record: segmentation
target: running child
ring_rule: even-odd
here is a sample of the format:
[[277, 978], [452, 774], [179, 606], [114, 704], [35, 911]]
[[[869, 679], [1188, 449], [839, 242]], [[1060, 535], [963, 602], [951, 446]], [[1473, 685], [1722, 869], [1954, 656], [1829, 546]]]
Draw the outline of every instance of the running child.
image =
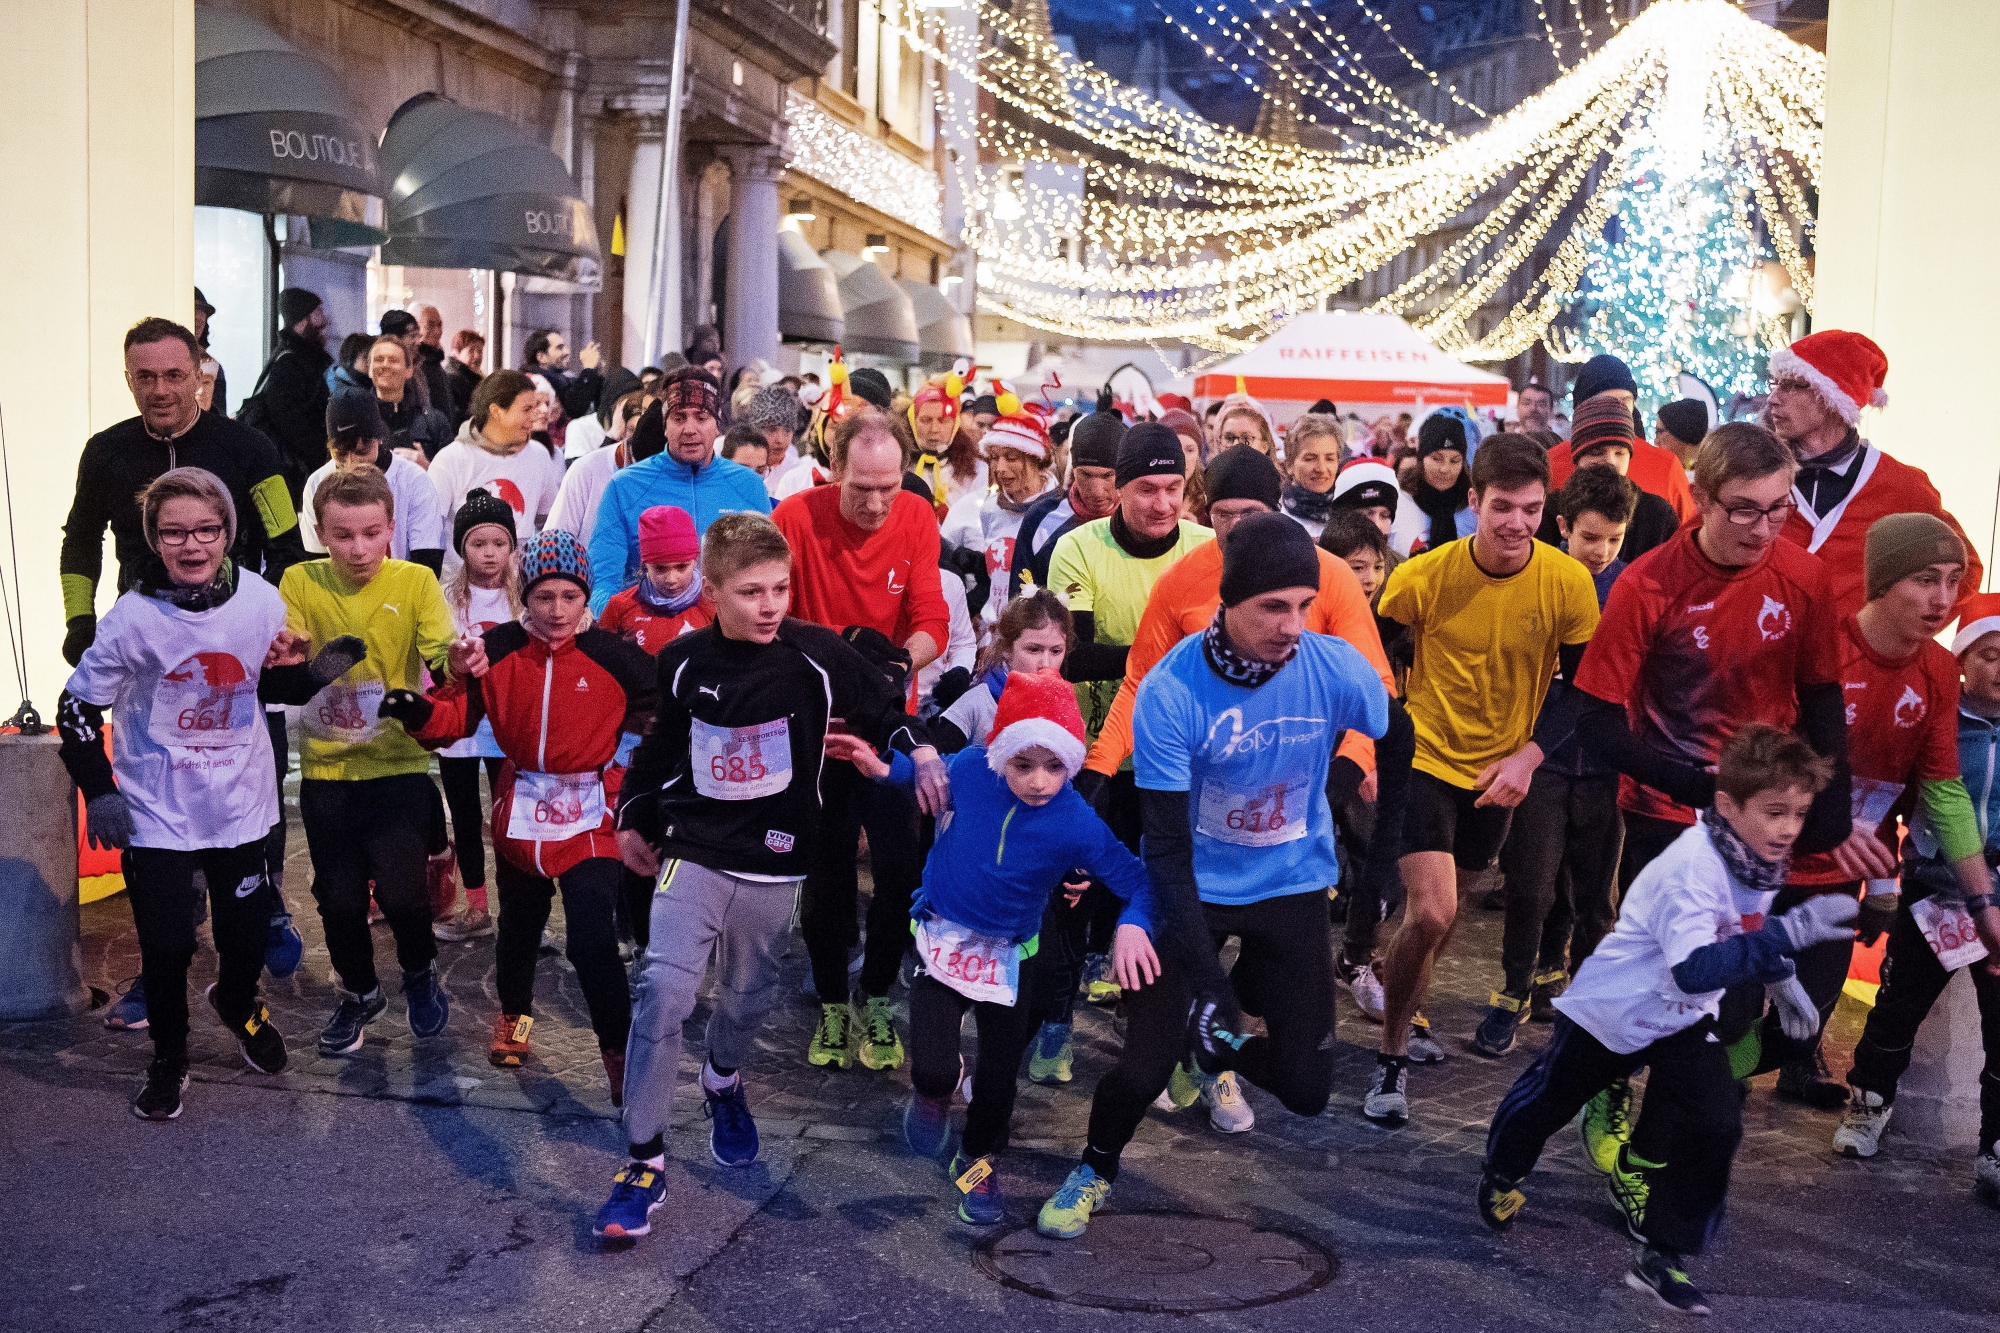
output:
[[699, 545], [692, 517], [682, 508], [657, 504], [641, 512], [638, 535], [642, 574], [637, 583], [613, 595], [598, 618], [597, 625], [656, 656], [673, 637], [702, 628], [714, 619], [712, 605], [704, 598], [699, 563]]

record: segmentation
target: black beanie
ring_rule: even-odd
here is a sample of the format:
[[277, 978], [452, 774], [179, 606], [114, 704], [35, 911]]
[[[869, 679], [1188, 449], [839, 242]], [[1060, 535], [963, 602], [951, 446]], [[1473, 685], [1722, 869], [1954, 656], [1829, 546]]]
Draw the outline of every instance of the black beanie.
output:
[[1697, 399], [1687, 398], [1660, 407], [1658, 414], [1660, 422], [1671, 435], [1685, 444], [1697, 445], [1707, 436], [1709, 425], [1707, 404]]
[[1186, 459], [1179, 437], [1167, 427], [1158, 423], [1148, 422], [1130, 427], [1118, 445], [1115, 482], [1121, 487], [1141, 477], [1157, 475], [1186, 476]]
[[1298, 522], [1280, 512], [1247, 516], [1232, 528], [1223, 546], [1223, 571], [1220, 584], [1220, 604], [1227, 608], [1264, 593], [1291, 588], [1318, 588], [1320, 583], [1319, 554], [1312, 538]]
[[284, 328], [289, 328], [308, 317], [322, 305], [321, 298], [311, 291], [297, 287], [288, 287], [279, 293], [280, 322]]
[[324, 416], [328, 440], [339, 439], [351, 450], [365, 440], [384, 440], [388, 433], [381, 417], [373, 391], [350, 390], [333, 395], [329, 400]]
[[516, 537], [515, 514], [507, 502], [483, 488], [473, 488], [468, 492], [464, 501], [454, 515], [452, 540], [454, 552], [463, 558], [467, 536], [476, 527], [489, 524], [501, 527], [512, 537]]
[[893, 392], [885, 375], [877, 370], [865, 367], [851, 371], [847, 386], [857, 396], [882, 411], [889, 411], [893, 398]]
[[1120, 445], [1128, 429], [1121, 416], [1114, 412], [1094, 412], [1077, 420], [1071, 428], [1069, 443], [1071, 465], [1117, 469]]
[[1338, 407], [1327, 398], [1321, 397], [1308, 410], [1308, 414], [1338, 415]]
[[1435, 413], [1425, 419], [1419, 431], [1418, 453], [1421, 458], [1440, 450], [1449, 449], [1465, 453], [1467, 449], [1463, 424], [1456, 416], [1446, 413]]
[[1260, 501], [1273, 511], [1279, 509], [1283, 483], [1275, 464], [1258, 450], [1239, 445], [1221, 451], [1210, 462], [1204, 474], [1206, 496], [1210, 504], [1223, 500], [1248, 499]]
[[666, 441], [663, 404], [660, 400], [654, 400], [648, 406], [634, 426], [628, 437], [627, 442], [632, 461], [637, 462], [655, 456], [663, 451]]
[[1601, 354], [1588, 360], [1582, 368], [1572, 390], [1573, 405], [1579, 405], [1603, 391], [1621, 389], [1637, 395], [1637, 385], [1631, 371], [1624, 361], [1614, 355]]

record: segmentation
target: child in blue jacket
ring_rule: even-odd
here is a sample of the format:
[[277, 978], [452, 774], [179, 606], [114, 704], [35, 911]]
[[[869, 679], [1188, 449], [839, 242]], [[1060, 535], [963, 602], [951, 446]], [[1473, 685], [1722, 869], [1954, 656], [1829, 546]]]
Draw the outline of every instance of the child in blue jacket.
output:
[[[952, 811], [942, 819], [911, 911], [921, 969], [910, 990], [912, 1099], [904, 1118], [905, 1137], [917, 1153], [939, 1159], [948, 1143], [950, 1098], [964, 1071], [959, 1042], [964, 1013], [970, 1007], [978, 1030], [978, 1056], [961, 1144], [949, 1167], [959, 1193], [958, 1216], [973, 1225], [995, 1225], [1005, 1212], [992, 1158], [1006, 1143], [1016, 1090], [1016, 1072], [1034, 1027], [1024, 996], [1031, 993], [1040, 925], [1053, 888], [1079, 867], [1104, 882], [1126, 904], [1114, 937], [1111, 959], [1121, 986], [1135, 989], [1155, 979], [1160, 966], [1151, 942], [1150, 885], [1144, 865], [1121, 844], [1070, 783], [1085, 759], [1085, 732], [1072, 687], [1053, 671], [1012, 673], [1004, 686], [990, 735], [951, 758]], [[881, 780], [906, 780], [907, 760], [885, 766], [865, 742], [830, 734], [826, 749]]]

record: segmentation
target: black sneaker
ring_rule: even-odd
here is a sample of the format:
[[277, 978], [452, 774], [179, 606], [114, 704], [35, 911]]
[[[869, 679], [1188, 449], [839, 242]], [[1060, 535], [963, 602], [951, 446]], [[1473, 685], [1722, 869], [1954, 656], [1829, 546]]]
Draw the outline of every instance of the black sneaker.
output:
[[431, 966], [417, 971], [404, 973], [403, 986], [410, 1029], [413, 1035], [419, 1038], [433, 1037], [444, 1031], [449, 1019], [449, 1004], [447, 996], [437, 982], [435, 967]]
[[1566, 988], [1567, 973], [1557, 973], [1547, 977], [1538, 977], [1532, 989], [1529, 1002], [1529, 1020], [1536, 1023], [1552, 1023], [1557, 1015], [1553, 1001], [1560, 997]]
[[1472, 1048], [1478, 1053], [1489, 1058], [1498, 1058], [1510, 1053], [1515, 1044], [1518, 1029], [1527, 1018], [1527, 999], [1523, 997], [1502, 992], [1492, 992], [1490, 1006], [1471, 1039]]
[[1191, 1063], [1204, 1074], [1214, 1075], [1229, 1071], [1235, 1067], [1237, 1056], [1250, 1035], [1235, 1029], [1231, 1019], [1216, 1001], [1198, 996], [1191, 1002], [1188, 1020], [1188, 1038], [1191, 1050]]
[[1780, 1097], [1804, 1103], [1817, 1109], [1828, 1110], [1845, 1108], [1848, 1098], [1847, 1085], [1832, 1078], [1822, 1051], [1817, 1049], [1812, 1054], [1790, 1062], [1780, 1068], [1775, 1089]]
[[1519, 1182], [1507, 1180], [1488, 1169], [1483, 1170], [1477, 1193], [1477, 1204], [1480, 1215], [1490, 1229], [1504, 1232], [1525, 1203], [1525, 1196], [1519, 1188]]
[[1702, 1292], [1695, 1286], [1681, 1266], [1680, 1256], [1672, 1251], [1647, 1246], [1641, 1248], [1626, 1276], [1626, 1284], [1636, 1290], [1652, 1292], [1662, 1306], [1690, 1315], [1707, 1316], [1712, 1313]]
[[265, 1074], [279, 1074], [288, 1066], [288, 1055], [282, 1036], [271, 1022], [268, 1009], [259, 997], [255, 1004], [252, 1013], [241, 1022], [234, 1022], [222, 1014], [215, 997], [216, 986], [212, 983], [204, 993], [219, 1017], [235, 1038], [247, 1064], [253, 1071]]
[[181, 1114], [183, 1094], [190, 1080], [187, 1061], [156, 1057], [150, 1064], [145, 1083], [131, 1104], [133, 1114], [138, 1118], [156, 1121], [165, 1121], [177, 1118]]
[[366, 1026], [384, 1011], [387, 1001], [379, 985], [365, 996], [339, 989], [340, 1002], [318, 1038], [317, 1047], [322, 1056], [332, 1056], [348, 1054], [360, 1049], [365, 1039]]

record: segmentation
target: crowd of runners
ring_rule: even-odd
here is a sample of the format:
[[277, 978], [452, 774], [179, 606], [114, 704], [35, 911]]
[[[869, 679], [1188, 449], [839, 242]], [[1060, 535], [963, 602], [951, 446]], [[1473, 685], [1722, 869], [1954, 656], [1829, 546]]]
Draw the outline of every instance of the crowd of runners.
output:
[[[1779, 1094], [1844, 1111], [1832, 1146], [1861, 1159], [1879, 1152], [1920, 1023], [1955, 969], [1971, 968], [1986, 1032], [1977, 1183], [2000, 1191], [2000, 787], [2000, 599], [1930, 481], [1859, 435], [1889, 368], [1868, 338], [1824, 330], [1773, 356], [1764, 421], [1711, 423], [1700, 403], [1667, 404], [1647, 430], [1630, 371], [1607, 355], [1585, 365], [1560, 436], [1549, 391], [1531, 384], [1506, 430], [1454, 408], [1368, 427], [1325, 404], [1280, 431], [1251, 398], [1060, 418], [1002, 386], [982, 395], [957, 372], [899, 396], [878, 373], [718, 378], [719, 357], [582, 384], [498, 371], [476, 381], [450, 442], [395, 428], [409, 357], [323, 405], [327, 463], [311, 469], [208, 402], [195, 333], [151, 318], [125, 337], [136, 416], [87, 443], [63, 551], [70, 676], [57, 720], [94, 843], [120, 849], [143, 969], [108, 1021], [149, 1030], [155, 1055], [133, 1113], [173, 1120], [188, 1088], [189, 974], [204, 914], [220, 966], [205, 1001], [255, 1071], [281, 1072], [291, 1056], [259, 989], [300, 966], [284, 880], [283, 785], [294, 748], [314, 900], [336, 986], [317, 1052], [357, 1052], [398, 991], [410, 1034], [440, 1040], [451, 1004], [436, 975], [437, 942], [495, 934], [494, 1066], [534, 1060], [535, 975], [554, 901], [627, 1142], [594, 1228], [608, 1239], [644, 1237], [662, 1204], [685, 1021], [711, 995], [697, 1083], [722, 1168], [756, 1161], [753, 1042], [776, 1000], [788, 932], [801, 931], [821, 1011], [799, 1060], [910, 1082], [903, 1135], [971, 1226], [1004, 1220], [1005, 1151], [1018, 1082], [1071, 1083], [1077, 998], [1117, 1005], [1123, 1046], [1094, 1089], [1082, 1155], [1037, 1217], [1044, 1235], [1077, 1239], [1115, 1191], [1122, 1151], [1149, 1110], [1203, 1106], [1218, 1132], [1251, 1128], [1250, 1084], [1290, 1115], [1357, 1114], [1390, 1129], [1425, 1114], [1422, 1065], [1512, 1052], [1523, 1023], [1553, 1026], [1494, 1114], [1475, 1209], [1497, 1231], [1519, 1215], [1546, 1140], [1572, 1121], [1637, 1245], [1629, 1280], [1680, 1311], [1707, 1312], [1687, 1267], [1722, 1221], [1747, 1078], [1776, 1069]], [[1443, 1034], [1423, 1016], [1433, 968], [1497, 864], [1504, 932], [1490, 1005], [1474, 1031]], [[1844, 1081], [1830, 1072], [1819, 1042], [1860, 943], [1888, 935], [1882, 985]], [[1336, 1088], [1335, 1010], [1347, 1002], [1381, 1028], [1366, 1085]], [[118, 596], [99, 619], [95, 598], [104, 528], [115, 534]], [[378, 972], [378, 920], [396, 970]]]

